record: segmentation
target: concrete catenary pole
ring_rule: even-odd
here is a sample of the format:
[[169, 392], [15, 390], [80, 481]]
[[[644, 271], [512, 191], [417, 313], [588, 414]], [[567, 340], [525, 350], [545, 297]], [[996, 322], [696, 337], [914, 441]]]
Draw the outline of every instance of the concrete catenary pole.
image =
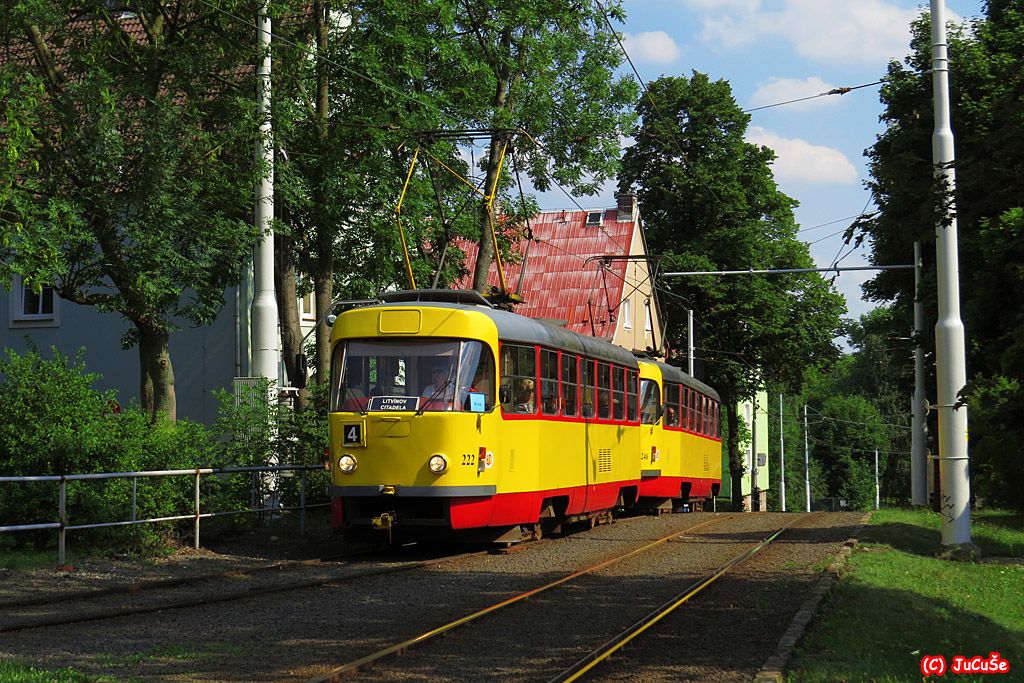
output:
[[942, 516], [941, 540], [942, 546], [956, 546], [969, 544], [971, 540], [970, 521], [966, 406], [956, 407], [959, 392], [966, 383], [965, 338], [959, 303], [957, 221], [953, 198], [955, 189], [954, 158], [954, 138], [950, 123], [948, 72], [948, 53], [944, 0], [931, 0], [932, 74], [934, 114], [934, 132], [932, 138], [934, 173], [945, 182], [949, 200], [948, 212], [943, 210], [936, 227], [936, 259], [938, 302], [938, 320], [936, 326], [936, 358], [939, 459], [941, 495], [940, 508]]
[[751, 503], [750, 507], [751, 511], [760, 511], [759, 500], [759, 472], [757, 450], [760, 445], [757, 440], [758, 422], [758, 393], [755, 391], [751, 400], [752, 405], [751, 432]]
[[786, 512], [786, 493], [785, 484], [786, 480], [785, 459], [784, 436], [784, 422], [783, 393], [779, 394], [779, 413], [780, 435], [780, 503], [782, 512]]
[[687, 310], [688, 316], [688, 326], [687, 330], [688, 338], [688, 374], [692, 377], [694, 374], [694, 318], [693, 309]]
[[278, 311], [274, 283], [274, 238], [271, 225], [274, 209], [274, 191], [273, 174], [274, 162], [271, 117], [271, 21], [266, 12], [266, 4], [259, 5], [257, 34], [260, 59], [257, 65], [257, 103], [260, 119], [260, 134], [257, 146], [257, 154], [265, 173], [256, 188], [255, 205], [255, 222], [262, 236], [256, 250], [254, 261], [254, 297], [251, 307], [252, 375], [276, 381], [279, 376], [280, 354], [280, 337], [278, 333]]
[[914, 354], [914, 392], [912, 402], [911, 480], [911, 501], [914, 506], [923, 506], [927, 504], [928, 467], [926, 453], [927, 428], [925, 419], [926, 401], [924, 384], [925, 380], [924, 350], [920, 343], [924, 330], [924, 308], [920, 293], [921, 270], [921, 244], [917, 240], [914, 245], [915, 279], [914, 326], [912, 337], [915, 341]]
[[810, 471], [809, 466], [808, 424], [807, 411], [807, 406], [805, 403], [804, 410], [804, 434], [805, 456], [805, 498], [806, 504], [805, 508], [807, 513], [811, 511], [811, 488], [809, 476]]
[[880, 508], [880, 488], [879, 473], [878, 450], [875, 448], [874, 455], [875, 483], [875, 508], [876, 510]]

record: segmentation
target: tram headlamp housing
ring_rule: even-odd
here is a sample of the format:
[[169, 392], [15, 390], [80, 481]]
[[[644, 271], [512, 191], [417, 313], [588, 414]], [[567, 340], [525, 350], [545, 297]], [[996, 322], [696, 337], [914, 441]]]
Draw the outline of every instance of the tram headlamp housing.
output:
[[433, 454], [428, 461], [428, 469], [435, 474], [439, 475], [443, 473], [447, 470], [448, 464], [446, 457], [442, 454]]
[[338, 462], [338, 470], [344, 474], [351, 474], [357, 469], [357, 459], [352, 455], [347, 453], [340, 456]]

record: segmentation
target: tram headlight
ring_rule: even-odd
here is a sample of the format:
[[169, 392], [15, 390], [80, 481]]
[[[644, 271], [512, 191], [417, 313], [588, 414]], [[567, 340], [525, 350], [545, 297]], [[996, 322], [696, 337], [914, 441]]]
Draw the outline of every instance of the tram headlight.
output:
[[345, 474], [351, 474], [356, 470], [357, 462], [354, 456], [348, 453], [341, 455], [338, 461], [338, 467], [339, 471]]
[[433, 454], [428, 461], [428, 469], [435, 474], [441, 474], [446, 471], [448, 464], [447, 460], [443, 454]]

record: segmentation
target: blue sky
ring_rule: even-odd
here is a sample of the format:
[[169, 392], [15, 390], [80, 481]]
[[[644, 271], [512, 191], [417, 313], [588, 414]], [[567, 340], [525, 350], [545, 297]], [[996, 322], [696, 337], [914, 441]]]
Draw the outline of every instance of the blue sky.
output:
[[[689, 75], [693, 69], [730, 82], [738, 104], [746, 109], [822, 93], [837, 87], [853, 87], [881, 80], [890, 59], [902, 59], [908, 52], [910, 22], [929, 3], [910, 0], [626, 0], [625, 47], [645, 82], [663, 75]], [[864, 153], [881, 130], [878, 85], [804, 102], [752, 112], [748, 140], [771, 147], [779, 155], [773, 170], [781, 190], [801, 203], [795, 214], [818, 266], [829, 266], [837, 256], [846, 253], [840, 233], [871, 204], [863, 182], [868, 178]], [[858, 271], [840, 274], [835, 285], [846, 296], [851, 317], [857, 317], [874, 306], [861, 300], [860, 284], [874, 273]], [[961, 20], [981, 15], [981, 0], [945, 0], [949, 20]], [[568, 208], [566, 196], [548, 193], [538, 197], [543, 209]], [[587, 208], [613, 204], [611, 185], [600, 197], [581, 198], [579, 203]], [[841, 266], [866, 265], [866, 246], [841, 259]]]

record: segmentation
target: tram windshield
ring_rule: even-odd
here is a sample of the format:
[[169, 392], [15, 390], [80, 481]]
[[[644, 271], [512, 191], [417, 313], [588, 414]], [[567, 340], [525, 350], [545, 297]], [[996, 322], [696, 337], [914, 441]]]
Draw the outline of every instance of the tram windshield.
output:
[[656, 424], [661, 416], [661, 403], [660, 390], [658, 384], [652, 380], [644, 379], [641, 382], [640, 394], [641, 392], [641, 419], [643, 424]]
[[490, 349], [478, 341], [417, 338], [350, 340], [336, 347], [332, 364], [331, 411], [407, 411], [426, 412], [449, 411], [488, 412], [494, 407], [495, 364]]

